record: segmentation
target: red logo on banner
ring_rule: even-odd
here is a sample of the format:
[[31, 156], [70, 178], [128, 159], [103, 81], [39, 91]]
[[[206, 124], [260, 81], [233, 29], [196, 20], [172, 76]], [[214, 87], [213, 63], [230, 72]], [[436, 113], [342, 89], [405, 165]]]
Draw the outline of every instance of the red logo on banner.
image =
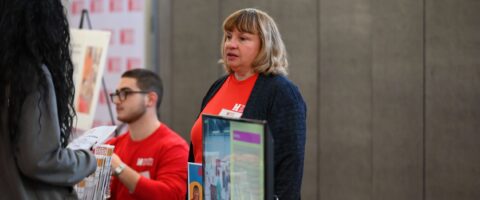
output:
[[110, 12], [118, 12], [122, 11], [123, 6], [122, 4], [122, 0], [109, 0], [109, 8]]
[[84, 2], [85, 4], [84, 0], [73, 0], [73, 2], [71, 4], [71, 13], [72, 15], [76, 15], [80, 14], [82, 10], [84, 7]]
[[128, 0], [128, 10], [131, 11], [141, 11], [143, 7], [143, 0]]
[[119, 57], [109, 57], [107, 63], [108, 61], [107, 70], [110, 73], [119, 73], [121, 70], [121, 58]]
[[91, 0], [90, 5], [90, 12], [93, 13], [98, 13], [103, 12], [103, 0]]
[[128, 58], [127, 61], [127, 70], [130, 70], [136, 68], [141, 68], [141, 60], [138, 58]]
[[120, 29], [120, 44], [124, 45], [127, 44], [133, 44], [134, 42], [134, 30], [131, 28]]

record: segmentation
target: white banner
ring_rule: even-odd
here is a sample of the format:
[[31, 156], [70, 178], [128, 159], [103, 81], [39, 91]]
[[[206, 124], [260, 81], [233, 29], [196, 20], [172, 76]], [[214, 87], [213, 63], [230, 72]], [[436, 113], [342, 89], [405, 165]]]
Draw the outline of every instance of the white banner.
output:
[[102, 84], [102, 79], [104, 72], [109, 40], [110, 40], [110, 32], [104, 31], [83, 30], [75, 29], [70, 29], [71, 36], [72, 60], [74, 67], [74, 73], [73, 77], [76, 91], [74, 101], [74, 105], [77, 112], [78, 123], [76, 128], [83, 130], [87, 130], [91, 128], [94, 120], [96, 107], [97, 107], [98, 101], [97, 101]]
[[[109, 50], [106, 59], [106, 64], [103, 76], [109, 94], [114, 92], [122, 73], [127, 70], [135, 68], [144, 68], [146, 64], [146, 18], [147, 12], [146, 3], [150, 1], [140, 0], [72, 0], [68, 5], [69, 20], [71, 28], [76, 28], [79, 26], [82, 10], [87, 8], [91, 22], [92, 29], [107, 31], [111, 33], [111, 38], [109, 44]], [[77, 128], [85, 130], [102, 125], [112, 125], [107, 102], [110, 99], [103, 94], [103, 88], [97, 96], [97, 100], [98, 104], [93, 116], [94, 116], [93, 124], [85, 129], [79, 126]], [[88, 22], [85, 17], [83, 25], [83, 29], [89, 29]], [[116, 120], [115, 106], [111, 103], [113, 116]], [[116, 121], [115, 124], [120, 124]]]

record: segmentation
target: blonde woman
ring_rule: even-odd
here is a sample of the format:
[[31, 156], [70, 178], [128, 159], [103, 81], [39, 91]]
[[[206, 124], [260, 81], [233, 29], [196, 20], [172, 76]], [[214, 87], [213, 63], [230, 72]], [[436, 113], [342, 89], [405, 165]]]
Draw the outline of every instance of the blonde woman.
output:
[[192, 143], [190, 152], [190, 161], [202, 164], [202, 131], [201, 114], [210, 114], [261, 120], [266, 120], [274, 141], [275, 195], [281, 199], [300, 199], [300, 191], [303, 172], [304, 152], [306, 132], [306, 105], [297, 87], [286, 77], [288, 65], [286, 51], [278, 29], [273, 19], [266, 13], [257, 9], [248, 8], [236, 11], [226, 18], [223, 24], [224, 33], [221, 50], [223, 63], [227, 74], [216, 81], [210, 88], [203, 100], [200, 114], [193, 126], [191, 132]]

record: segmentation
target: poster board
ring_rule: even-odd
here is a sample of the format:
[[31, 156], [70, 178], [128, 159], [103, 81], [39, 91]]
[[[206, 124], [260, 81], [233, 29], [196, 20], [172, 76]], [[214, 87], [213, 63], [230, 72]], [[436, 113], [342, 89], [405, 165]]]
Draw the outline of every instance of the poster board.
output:
[[81, 130], [87, 130], [92, 128], [101, 87], [102, 85], [102, 79], [105, 68], [106, 59], [110, 36], [110, 32], [105, 31], [70, 29], [71, 38], [72, 60], [74, 67], [74, 73], [73, 77], [75, 86], [74, 106], [77, 113], [78, 122], [76, 127]]
[[[68, 15], [70, 27], [73, 28], [79, 27], [79, 23], [81, 18], [83, 9], [88, 11], [91, 24], [93, 29], [107, 31], [111, 33], [105, 68], [103, 76], [105, 82], [107, 93], [113, 93], [120, 80], [122, 73], [128, 70], [136, 68], [146, 68], [155, 69], [154, 59], [156, 54], [153, 50], [157, 44], [154, 39], [155, 33], [151, 26], [156, 18], [152, 15], [152, 11], [157, 11], [157, 1], [147, 0], [69, 0], [65, 5], [68, 9], [67, 13]], [[93, 123], [91, 128], [103, 125], [110, 125], [121, 124], [116, 118], [115, 106], [112, 103], [110, 109], [108, 103], [109, 97], [103, 94], [103, 87], [98, 96], [96, 109]], [[109, 113], [111, 107], [113, 118]], [[88, 24], [84, 23], [85, 27]]]
[[233, 200], [238, 199], [244, 200], [269, 199], [273, 199], [273, 142], [268, 131], [267, 126], [265, 121], [250, 120], [244, 119], [238, 119], [202, 114], [203, 140], [203, 177], [204, 199], [214, 199], [216, 200], [229, 199]]

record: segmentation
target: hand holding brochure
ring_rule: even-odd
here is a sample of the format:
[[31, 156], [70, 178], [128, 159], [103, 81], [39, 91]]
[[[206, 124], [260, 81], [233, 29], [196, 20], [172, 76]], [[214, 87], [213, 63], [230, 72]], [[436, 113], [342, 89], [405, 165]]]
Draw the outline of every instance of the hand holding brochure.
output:
[[101, 126], [88, 130], [82, 134], [82, 135], [71, 142], [71, 143], [66, 147], [74, 150], [81, 149], [90, 149], [95, 146], [98, 145], [103, 144], [113, 133], [117, 127], [115, 126]]

